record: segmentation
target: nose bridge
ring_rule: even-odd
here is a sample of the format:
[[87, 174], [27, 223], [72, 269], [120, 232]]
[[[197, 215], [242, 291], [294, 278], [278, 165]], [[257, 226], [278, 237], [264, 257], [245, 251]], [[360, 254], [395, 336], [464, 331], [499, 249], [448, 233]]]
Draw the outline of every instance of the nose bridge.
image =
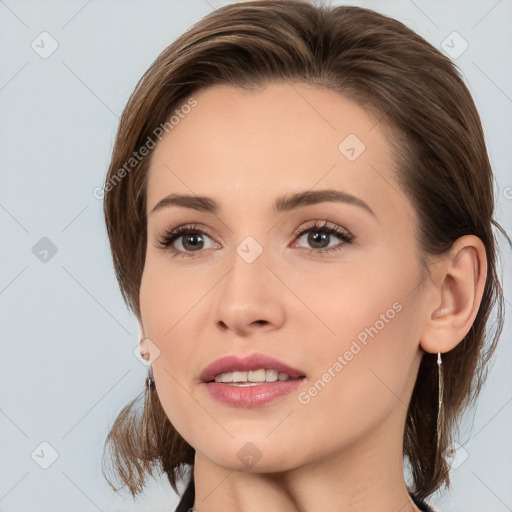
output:
[[222, 286], [222, 294], [229, 297], [243, 305], [243, 302], [252, 302], [257, 301], [258, 296], [265, 293], [265, 288], [270, 285], [267, 275], [268, 271], [266, 267], [268, 263], [268, 252], [253, 236], [248, 236], [242, 240], [239, 244], [234, 247], [234, 252], [230, 261], [230, 269]]

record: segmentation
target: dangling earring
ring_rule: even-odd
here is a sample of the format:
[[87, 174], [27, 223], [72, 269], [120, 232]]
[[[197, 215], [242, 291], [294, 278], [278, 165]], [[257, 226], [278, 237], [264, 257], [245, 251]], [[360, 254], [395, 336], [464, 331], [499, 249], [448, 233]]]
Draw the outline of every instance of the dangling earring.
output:
[[151, 390], [155, 389], [155, 383], [153, 378], [153, 374], [152, 365], [150, 365], [148, 369], [147, 384], [147, 385]]
[[437, 360], [438, 372], [438, 405], [437, 424], [436, 428], [437, 436], [437, 444], [439, 449], [440, 439], [440, 429], [443, 419], [443, 409], [442, 405], [443, 401], [443, 386], [444, 382], [443, 381], [441, 353], [438, 352]]

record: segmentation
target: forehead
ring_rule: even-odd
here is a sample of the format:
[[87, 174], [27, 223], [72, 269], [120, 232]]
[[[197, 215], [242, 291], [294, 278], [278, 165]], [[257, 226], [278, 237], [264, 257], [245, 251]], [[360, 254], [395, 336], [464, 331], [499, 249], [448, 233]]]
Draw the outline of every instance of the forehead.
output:
[[335, 188], [366, 197], [365, 201], [383, 202], [398, 194], [389, 184], [394, 178], [394, 170], [389, 143], [377, 119], [368, 112], [346, 97], [326, 88], [298, 83], [273, 83], [256, 90], [249, 90], [223, 85], [210, 87], [194, 94], [195, 106], [182, 112], [179, 119], [157, 145], [152, 156], [148, 180], [148, 209], [152, 208], [164, 195], [171, 193], [184, 193], [218, 197], [220, 203], [238, 201], [240, 206], [248, 206], [253, 200], [260, 203], [265, 194], [272, 194], [268, 201], [269, 206], [277, 195], [315, 188]]

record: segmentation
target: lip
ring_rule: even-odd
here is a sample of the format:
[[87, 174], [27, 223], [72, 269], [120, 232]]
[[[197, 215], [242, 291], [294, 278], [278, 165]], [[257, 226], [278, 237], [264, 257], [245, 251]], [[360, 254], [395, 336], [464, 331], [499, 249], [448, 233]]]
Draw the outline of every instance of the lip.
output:
[[267, 369], [274, 369], [281, 373], [285, 373], [292, 378], [304, 377], [305, 373], [288, 365], [281, 361], [272, 357], [262, 354], [255, 353], [245, 357], [241, 357], [234, 355], [225, 356], [216, 360], [203, 369], [200, 375], [200, 380], [205, 383], [213, 381], [218, 374], [239, 371], [246, 371], [257, 370], [262, 368]]
[[267, 382], [250, 386], [232, 386], [225, 383], [213, 382], [203, 383], [211, 397], [227, 405], [234, 407], [252, 408], [263, 406], [279, 398], [289, 394], [297, 390], [297, 388], [303, 384], [305, 378], [298, 378], [293, 380], [283, 381]]
[[[224, 404], [235, 407], [253, 408], [263, 406], [296, 390], [304, 381], [306, 377], [304, 372], [290, 366], [277, 359], [261, 354], [253, 354], [244, 358], [234, 355], [226, 356], [215, 361], [206, 367], [201, 373], [200, 378], [210, 395], [210, 396]], [[262, 369], [274, 369], [293, 378], [286, 381], [277, 381], [245, 386], [235, 386], [214, 381], [215, 376], [221, 373], [237, 371], [248, 371]]]

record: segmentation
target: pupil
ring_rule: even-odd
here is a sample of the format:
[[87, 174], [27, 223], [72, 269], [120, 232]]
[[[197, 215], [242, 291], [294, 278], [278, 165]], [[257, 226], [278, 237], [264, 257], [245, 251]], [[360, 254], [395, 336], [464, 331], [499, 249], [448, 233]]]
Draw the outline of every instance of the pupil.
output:
[[[190, 249], [196, 250], [199, 248], [201, 248], [200, 245], [202, 242], [201, 237], [193, 234], [190, 234], [185, 237], [185, 242], [184, 244], [185, 248], [192, 248]], [[196, 240], [191, 245], [189, 244], [190, 240]]]
[[311, 232], [309, 236], [309, 243], [311, 243], [315, 248], [315, 245], [321, 244], [322, 240], [323, 241], [325, 242], [328, 238], [330, 233], [312, 232]]

